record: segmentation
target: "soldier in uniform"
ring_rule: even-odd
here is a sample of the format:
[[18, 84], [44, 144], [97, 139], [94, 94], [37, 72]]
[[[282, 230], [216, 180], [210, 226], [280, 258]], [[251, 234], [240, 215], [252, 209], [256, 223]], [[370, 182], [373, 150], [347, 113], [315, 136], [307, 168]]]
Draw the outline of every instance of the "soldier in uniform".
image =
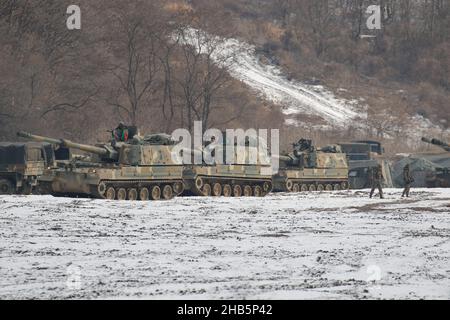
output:
[[371, 173], [371, 180], [372, 188], [370, 194], [370, 198], [372, 198], [374, 193], [375, 189], [379, 189], [379, 194], [381, 199], [385, 199], [384, 198], [382, 187], [382, 182], [384, 178], [382, 172], [382, 167], [383, 166], [379, 165], [376, 167], [372, 168]]
[[128, 140], [129, 135], [128, 128], [123, 122], [120, 122], [117, 128], [113, 130], [112, 135], [113, 135], [113, 139], [117, 142], [127, 142]]
[[405, 186], [402, 196], [402, 198], [406, 196], [407, 197], [409, 197], [410, 189], [412, 182], [414, 182], [414, 180], [410, 172], [410, 165], [408, 164], [406, 164], [403, 170], [403, 178]]

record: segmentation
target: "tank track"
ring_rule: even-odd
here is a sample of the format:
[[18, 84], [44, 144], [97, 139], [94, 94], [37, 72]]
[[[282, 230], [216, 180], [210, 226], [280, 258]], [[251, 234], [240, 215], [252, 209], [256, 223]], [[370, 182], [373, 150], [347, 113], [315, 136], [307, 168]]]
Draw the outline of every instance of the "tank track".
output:
[[349, 184], [348, 180], [341, 180], [343, 179], [335, 180], [316, 180], [312, 181], [310, 180], [292, 179], [288, 179], [284, 181], [276, 181], [274, 184], [274, 191], [279, 192], [293, 192], [291, 193], [322, 191], [331, 191], [346, 190], [349, 188]]
[[259, 197], [263, 197], [272, 191], [273, 185], [271, 178], [263, 179], [254, 179], [243, 177], [232, 177], [210, 176], [198, 175], [194, 181], [187, 182], [189, 185], [189, 194], [197, 196], [212, 196], [239, 197], [244, 196], [248, 197], [252, 196]]
[[100, 181], [99, 186], [91, 186], [91, 193], [94, 197], [103, 199], [114, 200], [139, 200], [143, 201], [152, 200], [169, 200], [183, 193], [184, 189], [183, 179], [175, 179], [173, 180], [106, 180]]

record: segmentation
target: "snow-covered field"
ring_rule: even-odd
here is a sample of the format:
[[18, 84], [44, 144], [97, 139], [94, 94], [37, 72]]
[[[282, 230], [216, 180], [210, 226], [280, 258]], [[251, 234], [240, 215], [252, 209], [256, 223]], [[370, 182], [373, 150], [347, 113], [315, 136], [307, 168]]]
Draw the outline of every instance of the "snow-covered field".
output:
[[414, 189], [412, 199], [404, 200], [399, 199], [401, 190], [388, 189], [386, 200], [368, 199], [366, 191], [347, 191], [298, 195], [272, 194], [265, 198], [179, 198], [169, 202], [114, 202], [85, 199], [55, 198], [48, 196], [0, 196], [0, 299], [21, 298], [54, 299], [139, 298], [162, 299], [172, 298], [191, 299], [283, 299], [426, 298], [450, 299], [450, 189]]

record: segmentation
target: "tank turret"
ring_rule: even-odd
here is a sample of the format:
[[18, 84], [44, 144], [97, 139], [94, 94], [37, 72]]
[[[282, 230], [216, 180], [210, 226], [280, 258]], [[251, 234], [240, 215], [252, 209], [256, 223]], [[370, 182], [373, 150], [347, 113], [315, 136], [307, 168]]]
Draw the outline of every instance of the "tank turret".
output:
[[430, 139], [423, 137], [421, 140], [424, 142], [437, 146], [445, 150], [445, 151], [450, 152], [450, 145], [440, 140], [433, 138], [434, 139]]
[[318, 151], [313, 145], [311, 140], [304, 139], [300, 139], [299, 141], [293, 144], [293, 150], [291, 153], [283, 155], [278, 155], [279, 159], [284, 166], [291, 167], [313, 167], [315, 164], [315, 157]]

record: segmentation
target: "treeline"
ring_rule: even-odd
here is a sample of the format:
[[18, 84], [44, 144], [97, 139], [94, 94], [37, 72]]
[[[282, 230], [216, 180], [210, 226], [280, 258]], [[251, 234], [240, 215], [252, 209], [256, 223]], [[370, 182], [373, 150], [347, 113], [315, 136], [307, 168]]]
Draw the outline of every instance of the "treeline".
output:
[[[118, 0], [76, 1], [82, 11], [82, 30], [69, 31], [66, 26], [66, 9], [73, 1], [32, 0], [0, 0], [0, 140], [13, 139], [16, 129], [26, 129], [40, 133], [93, 142], [107, 138], [107, 131], [121, 121], [138, 125], [144, 132], [167, 131], [182, 127], [190, 129], [195, 121], [201, 121], [205, 127], [283, 128], [283, 117], [278, 108], [260, 100], [241, 83], [231, 78], [226, 71], [226, 65], [233, 62], [233, 56], [222, 55], [221, 68], [211, 61], [218, 48], [216, 37], [204, 37], [195, 46], [186, 45], [184, 27], [189, 26], [217, 35], [241, 38], [256, 45], [261, 56], [280, 66], [294, 79], [325, 84], [347, 99], [363, 98], [362, 102], [368, 106], [367, 137], [382, 139], [387, 135], [403, 137], [401, 122], [419, 114], [448, 129], [450, 122], [450, 1], [442, 0], [157, 0], [148, 1], [140, 0], [127, 2]], [[366, 8], [377, 3], [382, 7], [382, 29], [374, 31], [366, 29]], [[363, 138], [349, 128], [340, 134], [339, 139]], [[373, 34], [375, 38], [360, 37]]]
[[224, 55], [219, 67], [211, 60], [217, 49], [217, 39], [213, 37], [203, 37], [193, 45], [187, 45], [185, 26], [210, 30], [217, 33], [223, 32], [225, 22], [218, 17], [214, 22], [215, 11], [195, 10], [185, 3], [162, 1], [133, 1], [129, 3], [117, 0], [89, 1], [79, 1], [82, 15], [82, 30], [68, 30], [66, 26], [66, 8], [73, 2], [65, 1], [39, 0], [30, 1], [1, 0], [0, 5], [0, 84], [0, 139], [12, 139], [17, 129], [26, 129], [42, 133], [92, 141], [106, 137], [106, 131], [121, 121], [139, 126], [144, 131], [160, 131], [169, 132], [180, 127], [191, 129], [194, 121], [201, 121], [204, 128], [235, 126], [279, 126], [282, 122], [282, 117], [276, 108], [262, 107], [260, 101], [228, 75], [226, 65], [232, 62], [233, 57]]
[[[394, 115], [401, 120], [409, 116], [420, 115], [447, 129], [450, 125], [450, 1], [446, 0], [275, 0], [257, 1], [213, 0], [222, 6], [234, 20], [232, 24], [239, 25], [239, 35], [258, 45], [261, 55], [266, 56], [271, 62], [280, 64], [292, 78], [320, 82], [332, 88], [337, 92], [341, 88], [347, 89], [343, 95], [349, 98], [364, 97], [369, 107], [369, 118], [374, 120], [374, 132], [380, 131], [375, 129], [383, 119], [374, 119], [378, 116]], [[369, 16], [366, 11], [370, 5], [379, 5], [381, 9], [381, 30], [368, 30], [366, 23]], [[194, 0], [192, 3], [204, 6], [205, 0]], [[384, 129], [388, 130], [394, 125], [389, 125]], [[367, 34], [376, 36], [367, 39]]]

